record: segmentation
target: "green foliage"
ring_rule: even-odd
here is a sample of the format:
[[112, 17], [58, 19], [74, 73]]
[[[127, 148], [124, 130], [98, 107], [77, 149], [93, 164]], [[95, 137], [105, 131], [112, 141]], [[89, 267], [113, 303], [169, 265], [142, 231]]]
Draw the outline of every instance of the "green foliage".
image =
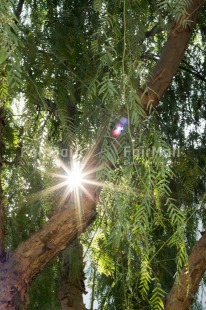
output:
[[[119, 157], [115, 164], [117, 153], [116, 151], [115, 156], [110, 144], [110, 155], [103, 161], [110, 161], [116, 168], [112, 173], [110, 169], [110, 176], [109, 180], [112, 184], [108, 183], [108, 189], [104, 189], [100, 213], [100, 223], [97, 230], [98, 232], [92, 243], [91, 254], [95, 259], [100, 276], [109, 278], [111, 283], [117, 287], [122, 286], [124, 293], [119, 301], [112, 303], [113, 307], [120, 309], [124, 309], [125, 302], [131, 305], [128, 309], [135, 309], [135, 305], [141, 307], [146, 304], [150, 295], [151, 305], [154, 309], [163, 309], [162, 299], [164, 290], [168, 286], [161, 278], [162, 288], [157, 289], [153, 278], [156, 278], [156, 267], [153, 263], [158, 256], [164, 257], [164, 248], [172, 247], [176, 256], [176, 267], [179, 272], [187, 259], [187, 254], [184, 237], [185, 221], [184, 213], [176, 206], [171, 196], [170, 182], [174, 176], [172, 171], [169, 166], [172, 159], [168, 151], [168, 147], [155, 128], [150, 121], [150, 125], [146, 123], [139, 130], [140, 133], [142, 129], [144, 133], [133, 145], [134, 148], [131, 153], [135, 155], [130, 157], [130, 164], [128, 167], [128, 159], [124, 165], [124, 158]], [[105, 300], [112, 300], [112, 296], [118, 300], [119, 297], [115, 296], [111, 295], [112, 290], [107, 285], [102, 290], [103, 296], [100, 297], [102, 310], [108, 304]], [[158, 230], [162, 232], [162, 236], [157, 237]], [[158, 240], [154, 244], [154, 238]], [[132, 300], [129, 293], [132, 292]], [[121, 258], [123, 252], [124, 258]]]
[[[175, 0], [170, 1], [166, 0], [159, 0], [158, 3], [159, 8], [164, 11], [170, 12], [171, 15], [174, 15], [175, 19], [179, 22], [180, 22], [188, 16], [189, 19], [189, 17], [187, 11], [187, 9], [192, 2], [192, 0], [185, 0], [181, 1]], [[183, 20], [183, 25], [186, 26], [185, 22], [189, 22], [189, 20]]]
[[3, 65], [7, 67], [7, 82], [10, 88], [12, 89], [18, 86], [22, 83], [21, 69], [20, 62], [20, 51], [19, 49], [22, 44], [18, 36], [18, 32], [19, 30], [17, 24], [17, 20], [14, 13], [12, 11], [13, 5], [13, 1], [8, 1], [2, 0], [1, 4], [0, 13], [0, 38], [1, 42], [0, 61], [0, 65]]
[[[48, 309], [55, 310], [60, 309], [60, 306], [58, 302], [58, 297], [57, 295], [59, 283], [59, 271], [58, 267], [59, 263], [58, 259], [48, 265], [41, 274], [39, 274], [33, 282], [29, 291], [29, 301], [33, 301], [28, 303], [28, 310], [43, 309]], [[42, 296], [42, 298], [36, 298], [36, 296]]]
[[[197, 28], [184, 61], [187, 71], [180, 70], [156, 112], [150, 106], [151, 116], [146, 116], [141, 104], [139, 88], [143, 89], [165, 41], [167, 26], [174, 15], [178, 23], [187, 17], [187, 9], [191, 1], [130, 1], [36, 1], [26, 4], [22, 19], [18, 25], [12, 11], [11, 2], [3, 0], [0, 11], [0, 36], [2, 43], [0, 77], [0, 105], [5, 107], [3, 138], [4, 143], [2, 176], [7, 214], [7, 246], [12, 249], [40, 228], [55, 211], [62, 191], [45, 196], [44, 189], [54, 185], [54, 181], [46, 172], [53, 172], [58, 153], [64, 148], [78, 148], [83, 155], [94, 144], [101, 129], [103, 141], [98, 156], [100, 168], [96, 177], [105, 184], [98, 207], [99, 217], [83, 240], [91, 261], [91, 267], [95, 263], [96, 277], [93, 282], [100, 309], [124, 310], [141, 309], [163, 309], [163, 300], [181, 269], [187, 262], [188, 255], [195, 241], [199, 223], [206, 225], [205, 196], [205, 104], [205, 93], [202, 86], [205, 81], [197, 79], [197, 74], [206, 75], [205, 44], [200, 30], [204, 25], [204, 19]], [[36, 280], [30, 290], [30, 309], [58, 309], [56, 292], [60, 261], [56, 260]], [[122, 135], [116, 138], [111, 133], [122, 116], [127, 116], [128, 124]], [[18, 92], [23, 101], [16, 114], [12, 101]], [[163, 30], [147, 37], [146, 33], [160, 23]], [[68, 248], [68, 261], [77, 259]], [[74, 275], [78, 273], [78, 265], [74, 265]], [[188, 70], [196, 74], [195, 79]]]
[[6, 103], [8, 95], [8, 83], [7, 79], [5, 75], [5, 71], [3, 70], [1, 70], [0, 81], [0, 107], [1, 107]]
[[151, 309], [164, 309], [163, 299], [165, 295], [165, 291], [162, 290], [161, 285], [162, 284], [160, 284], [158, 279], [154, 279], [155, 285], [154, 289], [152, 293], [152, 297], [150, 301], [151, 307]]

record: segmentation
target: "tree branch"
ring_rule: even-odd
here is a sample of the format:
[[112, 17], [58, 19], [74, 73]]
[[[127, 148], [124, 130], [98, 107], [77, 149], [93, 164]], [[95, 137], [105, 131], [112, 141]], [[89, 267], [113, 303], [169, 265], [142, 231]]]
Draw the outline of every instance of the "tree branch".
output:
[[[204, 4], [206, 0], [194, 0], [190, 6], [187, 10], [187, 15], [179, 22], [174, 22], [160, 57], [152, 73], [151, 77], [143, 89], [138, 92], [141, 97], [141, 101], [144, 108], [148, 113], [148, 102], [155, 108], [162, 97], [171, 83], [173, 76], [175, 75], [182, 60], [194, 27], [197, 16], [200, 10]], [[184, 29], [183, 22], [187, 20], [190, 20], [189, 24]]]
[[3, 198], [3, 194], [2, 185], [0, 181], [0, 262], [2, 258], [2, 256], [4, 253], [4, 238], [5, 234], [4, 225], [4, 209]]
[[[22, 288], [26, 288], [27, 285], [38, 272], [60, 251], [70, 244], [79, 234], [87, 228], [94, 219], [96, 215], [95, 206], [98, 200], [99, 193], [96, 194], [93, 189], [93, 200], [89, 200], [86, 196], [82, 197], [83, 213], [81, 218], [77, 215], [77, 211], [69, 205], [56, 214], [45, 224], [41, 230], [32, 235], [29, 239], [18, 246], [12, 257], [13, 264], [11, 269], [8, 269], [6, 278], [8, 282], [11, 277], [16, 279], [13, 286], [17, 292], [22, 292]], [[148, 101], [155, 108], [169, 86], [173, 77], [176, 73], [183, 56], [191, 35], [197, 15], [205, 0], [193, 0], [192, 5], [187, 9], [188, 15], [183, 19], [190, 19], [190, 27], [183, 28], [179, 22], [175, 22], [168, 37], [159, 60], [153, 71], [152, 77], [145, 86], [145, 89], [139, 90], [142, 104], [145, 110], [148, 111]], [[14, 294], [9, 283], [6, 285], [4, 281], [2, 284], [5, 288], [4, 294], [13, 294], [12, 299]], [[193, 270], [191, 274], [196, 284], [201, 279], [199, 276], [197, 282], [195, 275], [197, 268]], [[198, 255], [202, 255], [206, 257], [206, 253], [196, 251], [198, 261]], [[206, 266], [202, 267], [205, 271]], [[190, 264], [191, 268], [194, 266]], [[175, 309], [182, 309], [177, 307]], [[99, 143], [101, 144], [101, 138]]]
[[180, 66], [179, 68], [191, 74], [196, 77], [200, 80], [206, 82], [206, 78], [199, 73], [188, 68], [184, 66]]
[[158, 24], [156, 24], [153, 28], [145, 33], [145, 37], [148, 38], [155, 36], [156, 34], [161, 32], [162, 30], [163, 32], [163, 28]]
[[3, 139], [3, 135], [4, 119], [3, 114], [4, 112], [3, 107], [0, 107], [0, 262], [4, 251], [4, 239], [5, 235], [4, 222], [4, 208], [3, 197], [2, 180], [1, 176], [2, 172], [2, 158], [4, 146]]
[[19, 0], [17, 7], [14, 13], [17, 19], [19, 20], [21, 14], [23, 9], [24, 1], [26, 0]]
[[169, 294], [167, 295], [165, 305], [165, 310], [175, 310], [179, 309], [184, 310], [188, 310], [193, 301], [201, 280], [206, 269], [206, 233], [201, 238], [196, 244], [193, 248], [191, 253], [189, 257], [188, 267], [184, 267], [177, 281], [173, 286]]
[[[181, 65], [180, 64], [179, 69], [181, 69], [185, 71], [198, 78], [198, 79], [203, 81], [206, 82], [206, 78], [191, 65], [190, 64], [183, 60], [182, 63], [184, 63], [186, 66]], [[157, 62], [160, 59], [157, 56], [151, 53], [146, 53], [143, 58], [146, 59], [148, 59], [153, 60]]]
[[[27, 240], [19, 245], [6, 263], [1, 271], [4, 276], [0, 277], [0, 287], [4, 287], [4, 290], [0, 290], [0, 309], [15, 309], [15, 301], [18, 295], [19, 302], [26, 304], [27, 286], [31, 281], [33, 277], [39, 273], [50, 260], [56, 256], [59, 252], [63, 250], [75, 240], [81, 233], [85, 231], [94, 220], [96, 216], [96, 205], [99, 199], [100, 189], [97, 190], [94, 185], [88, 185], [86, 189], [89, 192], [90, 196], [83, 195], [81, 198], [79, 203], [82, 208], [78, 208], [75, 204], [72, 195], [65, 206], [58, 211], [50, 219], [39, 231], [35, 233]], [[95, 173], [94, 171], [98, 160], [97, 155], [99, 152], [106, 128], [104, 126], [100, 132], [100, 133], [94, 147], [87, 156], [87, 160], [85, 160], [85, 171], [92, 171], [91, 178], [95, 179]]]
[[[94, 220], [96, 216], [95, 207], [99, 196], [98, 192], [93, 191], [93, 198], [92, 200], [85, 196], [81, 198], [83, 207], [81, 216], [79, 212], [75, 207], [73, 202], [68, 203], [65, 207], [58, 212], [44, 225], [42, 229], [35, 233], [26, 241], [21, 243], [14, 252], [10, 259], [9, 263], [10, 267], [5, 266], [5, 271], [1, 271], [3, 275], [0, 280], [0, 286], [4, 288], [4, 290], [0, 290], [0, 309], [7, 309], [8, 305], [8, 300], [10, 300], [10, 305], [14, 304], [17, 295], [21, 292], [21, 302], [25, 302], [27, 291], [27, 286], [33, 277], [39, 273], [50, 260], [74, 241]], [[11, 282], [12, 283], [12, 287], [16, 289], [11, 289]], [[16, 309], [15, 307], [11, 309]]]

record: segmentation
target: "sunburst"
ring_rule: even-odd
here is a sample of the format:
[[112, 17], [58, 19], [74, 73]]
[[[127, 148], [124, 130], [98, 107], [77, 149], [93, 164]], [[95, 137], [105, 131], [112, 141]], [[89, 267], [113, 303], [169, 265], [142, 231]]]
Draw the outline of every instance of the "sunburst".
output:
[[82, 163], [75, 157], [70, 160], [70, 164], [68, 167], [63, 161], [59, 161], [60, 167], [64, 170], [63, 174], [52, 174], [52, 176], [58, 178], [58, 180], [63, 179], [61, 183], [61, 180], [57, 185], [58, 189], [65, 188], [62, 196], [60, 200], [60, 205], [64, 205], [67, 200], [70, 204], [74, 204], [76, 209], [80, 224], [82, 221], [82, 215], [83, 211], [81, 205], [82, 196], [87, 196], [91, 200], [93, 200], [93, 196], [91, 192], [93, 192], [94, 188], [99, 187], [105, 187], [105, 184], [97, 181], [96, 178], [96, 174], [98, 167], [92, 168], [88, 168], [88, 156]]
[[73, 158], [70, 163], [70, 167], [66, 166], [64, 162], [60, 161], [60, 165], [64, 172], [63, 174], [52, 174], [53, 176], [64, 180], [58, 184], [62, 187], [65, 187], [65, 192], [61, 202], [62, 203], [67, 199], [69, 194], [72, 201], [74, 198], [74, 202], [77, 203], [84, 192], [91, 200], [93, 199], [91, 194], [87, 187], [89, 186], [87, 185], [94, 186], [104, 186], [104, 184], [99, 182], [95, 180], [95, 173], [98, 169], [99, 168], [91, 169], [86, 169], [84, 161], [81, 165], [81, 162], [75, 158]]
[[83, 210], [81, 206], [81, 202], [84, 201], [84, 197], [87, 196], [89, 199], [94, 200], [94, 190], [98, 188], [105, 188], [114, 189], [122, 191], [126, 190], [130, 193], [134, 193], [132, 189], [120, 186], [118, 185], [99, 182], [96, 177], [97, 171], [103, 167], [97, 165], [97, 157], [99, 145], [101, 145], [101, 139], [103, 134], [101, 134], [96, 141], [95, 145], [92, 147], [83, 160], [80, 160], [77, 154], [72, 157], [68, 165], [62, 161], [58, 160], [60, 168], [62, 168], [63, 174], [47, 173], [52, 176], [57, 180], [57, 184], [37, 193], [30, 198], [30, 202], [38, 200], [50, 194], [62, 189], [62, 192], [60, 200], [58, 204], [60, 207], [64, 205], [70, 206], [73, 204], [77, 210], [80, 221], [82, 216]]

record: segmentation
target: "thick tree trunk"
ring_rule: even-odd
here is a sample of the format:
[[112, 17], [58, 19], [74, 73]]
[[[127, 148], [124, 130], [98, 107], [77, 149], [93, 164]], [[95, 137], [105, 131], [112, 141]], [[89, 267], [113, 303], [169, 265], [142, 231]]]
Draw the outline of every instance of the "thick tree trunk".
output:
[[34, 234], [26, 241], [20, 244], [11, 257], [9, 261], [1, 266], [1, 273], [6, 276], [0, 278], [0, 309], [10, 309], [11, 305], [15, 306], [16, 300], [20, 299], [24, 302], [26, 295], [27, 287], [34, 276], [41, 271], [48, 262], [61, 251], [63, 250], [77, 238], [79, 234], [83, 232], [93, 221], [96, 215], [95, 206], [99, 195], [94, 192], [93, 195], [93, 201], [87, 197], [83, 197], [82, 210], [83, 213], [80, 217], [74, 206], [66, 206], [51, 218], [44, 226], [41, 230]]
[[84, 274], [83, 251], [82, 246], [79, 241], [80, 240], [75, 240], [68, 249], [65, 250], [62, 256], [62, 271], [59, 290], [59, 299], [61, 306], [61, 310], [86, 310], [83, 300], [83, 295], [85, 292], [85, 287], [84, 282], [85, 278]]
[[[11, 257], [7, 262], [0, 265], [1, 272], [0, 283], [0, 309], [15, 309], [15, 304], [25, 299], [27, 287], [35, 275], [39, 273], [50, 260], [75, 240], [79, 234], [89, 226], [96, 216], [95, 206], [98, 200], [99, 193], [91, 192], [93, 199], [91, 200], [84, 196], [81, 202], [83, 214], [81, 220], [74, 207], [68, 201], [68, 206], [58, 212], [45, 224], [41, 230], [33, 234], [29, 239], [18, 246]], [[189, 15], [184, 18], [190, 20], [190, 25], [185, 28], [182, 27], [180, 23], [175, 22], [169, 35], [161, 56], [153, 72], [151, 80], [146, 85], [146, 91], [140, 90], [143, 107], [146, 109], [149, 100], [154, 108], [169, 86], [174, 75], [175, 74], [182, 59], [189, 40], [196, 17], [205, 0], [193, 0], [187, 11]], [[192, 262], [195, 258], [195, 254], [191, 254], [193, 259], [191, 257], [191, 273], [192, 281], [190, 287], [190, 292], [194, 293], [202, 275], [206, 269], [206, 265], [202, 264], [198, 269], [200, 256], [201, 254], [201, 262], [206, 260], [206, 254], [202, 247], [201, 249], [191, 253], [197, 252], [197, 258], [196, 263]], [[179, 286], [175, 286], [171, 292], [170, 300], [174, 299], [174, 295]], [[186, 275], [183, 270], [181, 281], [183, 282]], [[176, 305], [176, 309], [187, 309], [185, 308], [178, 308]], [[167, 306], [167, 309], [174, 309]]]
[[[0, 260], [1, 262], [1, 258], [4, 252], [4, 209], [3, 198], [3, 194], [1, 180], [0, 181]], [[1, 171], [1, 167], [0, 169]]]
[[4, 210], [3, 197], [2, 182], [1, 178], [2, 166], [2, 158], [4, 146], [3, 141], [3, 136], [4, 118], [4, 111], [3, 107], [0, 107], [0, 261], [2, 260], [4, 253]]
[[[170, 85], [173, 78], [177, 71], [182, 60], [193, 30], [197, 16], [200, 10], [205, 2], [205, 0], [193, 0], [191, 5], [187, 8], [187, 13], [180, 22], [174, 22], [160, 57], [152, 73], [152, 78], [147, 82], [146, 89], [139, 91], [139, 94], [142, 95], [142, 104], [145, 110], [148, 110], [148, 102], [155, 108], [167, 89]], [[182, 26], [184, 21], [189, 20], [188, 26], [184, 27]]]
[[165, 310], [188, 310], [193, 302], [194, 298], [199, 286], [201, 280], [206, 270], [206, 233], [201, 238], [196, 244], [193, 248], [191, 253], [189, 257], [188, 267], [184, 267], [177, 281], [173, 286], [170, 292], [167, 296], [165, 303]]

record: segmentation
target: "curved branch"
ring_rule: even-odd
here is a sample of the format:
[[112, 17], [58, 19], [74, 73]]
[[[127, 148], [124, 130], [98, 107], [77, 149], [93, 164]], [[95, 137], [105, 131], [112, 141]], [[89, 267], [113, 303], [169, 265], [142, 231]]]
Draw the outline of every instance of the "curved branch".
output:
[[156, 24], [153, 28], [145, 33], [145, 37], [148, 38], [152, 37], [161, 32], [162, 31], [163, 31], [162, 25], [161, 27], [159, 24]]
[[[56, 255], [67, 246], [83, 231], [87, 228], [94, 219], [96, 214], [95, 207], [99, 197], [99, 193], [93, 192], [93, 200], [90, 200], [86, 197], [82, 197], [83, 215], [80, 220], [75, 209], [68, 206], [56, 214], [45, 224], [41, 230], [32, 235], [29, 239], [18, 246], [12, 257], [13, 264], [11, 269], [5, 270], [6, 274], [7, 284], [0, 279], [0, 285], [4, 286], [5, 289], [3, 298], [7, 295], [14, 299], [14, 291], [21, 292], [38, 272]], [[193, 0], [191, 5], [188, 9], [188, 14], [184, 19], [190, 19], [190, 26], [184, 28], [180, 22], [175, 22], [168, 37], [159, 60], [153, 71], [152, 77], [145, 86], [146, 90], [139, 90], [143, 107], [148, 111], [148, 102], [152, 103], [153, 107], [155, 108], [169, 86], [178, 69], [191, 35], [197, 15], [205, 0]], [[194, 264], [191, 262], [196, 258], [191, 254], [190, 262], [191, 270], [190, 274], [196, 284], [200, 281], [202, 274], [196, 277], [198, 263]], [[199, 255], [203, 258], [206, 254], [202, 255], [203, 246], [200, 251], [195, 251], [197, 255], [196, 261]], [[14, 279], [14, 283], [11, 291], [10, 278]], [[201, 264], [202, 268], [206, 271], [206, 264]], [[187, 277], [183, 270], [182, 282], [186, 276]], [[173, 295], [174, 288], [171, 292], [171, 296], [175, 296]], [[101, 138], [98, 143], [101, 144]], [[94, 160], [95, 153], [92, 157]], [[176, 307], [176, 309], [184, 309]], [[172, 310], [173, 308], [165, 308]], [[21, 300], [24, 298], [21, 295]]]
[[[20, 244], [11, 259], [17, 262], [24, 257], [25, 259], [23, 266], [16, 266], [15, 270], [24, 274], [25, 279], [29, 280], [34, 275], [49, 261], [60, 251], [66, 248], [67, 245], [72, 243], [77, 237], [80, 234], [92, 223], [96, 216], [95, 206], [99, 195], [93, 192], [93, 201], [86, 196], [82, 196], [82, 210], [77, 210], [73, 202], [68, 203], [63, 209], [58, 212], [44, 225], [42, 229], [35, 233], [26, 241]], [[79, 214], [80, 211], [83, 214]]]
[[177, 281], [173, 286], [169, 294], [167, 295], [165, 305], [165, 310], [175, 310], [179, 309], [184, 310], [188, 310], [193, 301], [201, 280], [206, 269], [206, 233], [201, 238], [196, 244], [193, 248], [191, 253], [189, 257], [188, 268], [184, 267]]
[[4, 252], [4, 240], [5, 236], [4, 221], [4, 210], [3, 195], [2, 182], [1, 178], [2, 166], [2, 160], [3, 162], [2, 155], [2, 151], [4, 148], [3, 138], [2, 133], [4, 125], [4, 118], [3, 113], [4, 115], [4, 111], [3, 107], [0, 107], [0, 152], [1, 150], [0, 155], [0, 262], [3, 257], [2, 256]]
[[[26, 241], [21, 243], [14, 252], [8, 261], [9, 267], [6, 264], [1, 272], [5, 276], [1, 276], [0, 283], [0, 287], [5, 289], [0, 289], [0, 309], [15, 309], [17, 296], [19, 300], [19, 303], [26, 301], [27, 291], [27, 285], [31, 282], [32, 278], [40, 272], [48, 262], [75, 240], [80, 234], [86, 230], [89, 225], [93, 222], [96, 216], [95, 206], [99, 196], [97, 192], [93, 191], [93, 198], [92, 200], [85, 196], [82, 199], [83, 210], [78, 210], [75, 207], [73, 202], [71, 201], [62, 209], [58, 212], [44, 225], [42, 229], [35, 233]], [[83, 212], [80, 216], [79, 212]]]
[[[66, 204], [50, 218], [48, 222], [43, 225], [43, 227], [24, 242], [19, 245], [4, 266], [1, 272], [5, 275], [0, 278], [0, 287], [4, 288], [2, 291], [0, 288], [0, 309], [16, 309], [15, 301], [18, 297], [19, 303], [26, 303], [27, 287], [33, 278], [43, 269], [45, 265], [61, 251], [65, 249], [69, 245], [83, 232], [85, 231], [96, 218], [96, 205], [99, 199], [100, 189], [96, 189], [94, 185], [88, 185], [86, 189], [89, 193], [89, 197], [83, 194], [78, 204], [82, 207], [77, 207], [75, 204], [73, 195], [71, 195]], [[105, 128], [100, 131], [100, 134], [93, 149], [89, 153], [85, 161], [85, 171], [91, 171], [90, 177], [94, 179], [97, 163], [96, 155], [98, 154], [104, 134]]]
[[[193, 0], [190, 6], [187, 11], [187, 15], [178, 22], [174, 22], [165, 44], [163, 50], [157, 63], [152, 73], [152, 77], [148, 82], [144, 89], [139, 91], [141, 97], [141, 101], [143, 106], [146, 111], [148, 111], [148, 102], [155, 108], [162, 97], [171, 83], [172, 79], [176, 73], [182, 60], [193, 30], [197, 16], [200, 10], [204, 4], [206, 0]], [[185, 21], [189, 20], [189, 24], [185, 27], [182, 26]]]

